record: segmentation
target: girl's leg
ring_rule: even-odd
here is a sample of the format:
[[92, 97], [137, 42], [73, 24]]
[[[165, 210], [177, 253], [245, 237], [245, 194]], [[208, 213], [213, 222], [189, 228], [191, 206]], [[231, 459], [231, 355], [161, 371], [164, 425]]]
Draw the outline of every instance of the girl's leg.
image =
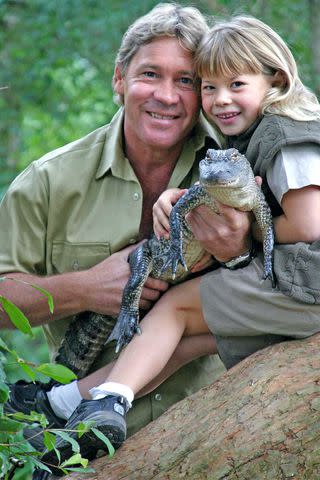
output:
[[200, 296], [200, 277], [174, 287], [167, 292], [155, 305], [142, 321], [141, 326], [142, 334], [135, 336], [119, 357], [106, 380], [123, 384], [129, 387], [136, 394], [159, 374], [164, 369], [179, 343], [183, 335], [190, 336], [210, 333], [202, 315]]
[[[136, 397], [140, 397], [149, 393], [157, 387], [178, 370], [186, 364], [195, 359], [203, 356], [217, 353], [215, 339], [211, 333], [184, 337], [180, 341], [177, 347], [168, 362], [158, 376], [157, 376], [141, 390], [137, 393]], [[108, 377], [116, 361], [113, 361], [86, 377], [78, 381], [78, 387], [82, 398], [90, 400], [92, 398], [89, 392], [90, 389], [104, 383]]]
[[[101, 386], [107, 380], [128, 385], [139, 397], [151, 391], [181, 367], [192, 360], [201, 356], [216, 353], [215, 341], [202, 317], [199, 292], [200, 279], [196, 278], [180, 286], [174, 287], [161, 298], [141, 323], [142, 335], [135, 337], [122, 353], [118, 361], [106, 365], [73, 385], [74, 390], [70, 395], [76, 398], [90, 400], [92, 396], [89, 391], [95, 387]], [[50, 392], [51, 405], [55, 409], [57, 401], [57, 394], [62, 395], [66, 403], [72, 405], [66, 397], [65, 386], [54, 387], [58, 392]]]
[[138, 398], [149, 393], [155, 389], [175, 372], [188, 363], [193, 360], [200, 357], [217, 353], [216, 345], [214, 337], [211, 333], [206, 334], [195, 335], [182, 338], [178, 346], [162, 371], [156, 377], [137, 393], [136, 397]]

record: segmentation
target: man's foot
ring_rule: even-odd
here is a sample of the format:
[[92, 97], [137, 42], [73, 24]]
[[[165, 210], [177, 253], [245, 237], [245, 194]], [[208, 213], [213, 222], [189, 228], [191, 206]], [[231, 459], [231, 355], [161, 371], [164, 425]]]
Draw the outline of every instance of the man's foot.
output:
[[[112, 395], [107, 395], [106, 397], [95, 400], [82, 400], [64, 427], [67, 433], [79, 443], [81, 455], [85, 458], [93, 458], [99, 450], [107, 450], [106, 444], [101, 440], [91, 431], [87, 432], [79, 438], [75, 430], [80, 423], [89, 421], [94, 423], [91, 425], [105, 435], [110, 441], [114, 448], [119, 448], [126, 438], [126, 421], [125, 419], [129, 406], [124, 397]], [[71, 444], [60, 437], [57, 437], [56, 447], [59, 451], [61, 456], [60, 464], [73, 455]], [[47, 464], [55, 475], [61, 475], [61, 471], [51, 467], [58, 465], [58, 459], [54, 450], [43, 454], [41, 461]]]
[[[14, 413], [21, 412], [27, 415], [34, 411], [38, 413], [44, 414], [48, 421], [49, 422], [47, 428], [53, 428], [60, 429], [64, 428], [66, 421], [55, 414], [50, 405], [46, 392], [52, 388], [52, 383], [46, 384], [38, 382], [31, 383], [21, 380], [16, 383], [9, 385], [10, 392], [10, 396], [8, 400], [4, 405], [4, 409], [5, 413]], [[40, 452], [44, 450], [43, 437], [43, 430], [40, 426], [33, 428], [25, 428], [23, 433], [25, 438], [27, 439], [34, 449]]]

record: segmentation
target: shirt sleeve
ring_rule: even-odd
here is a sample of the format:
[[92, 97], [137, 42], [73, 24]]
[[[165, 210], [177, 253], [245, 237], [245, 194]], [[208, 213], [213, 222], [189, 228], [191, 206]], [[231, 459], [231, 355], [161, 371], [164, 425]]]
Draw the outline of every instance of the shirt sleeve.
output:
[[38, 274], [45, 274], [45, 263], [48, 198], [47, 190], [45, 186], [45, 182], [41, 178], [35, 162], [32, 164], [15, 179], [4, 196], [0, 205], [0, 273], [15, 272], [20, 272]]
[[276, 157], [272, 165], [267, 169], [267, 179], [269, 187], [275, 196], [279, 204], [281, 204], [282, 198], [285, 193], [291, 189], [298, 189], [310, 185], [315, 185], [320, 186], [320, 146], [313, 143], [306, 143], [297, 145], [283, 147]]

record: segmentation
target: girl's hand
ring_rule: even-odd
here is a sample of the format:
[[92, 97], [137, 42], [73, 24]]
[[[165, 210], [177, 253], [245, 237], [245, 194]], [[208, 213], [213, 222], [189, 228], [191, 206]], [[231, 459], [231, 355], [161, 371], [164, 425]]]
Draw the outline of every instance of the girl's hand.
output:
[[187, 192], [187, 189], [172, 188], [167, 190], [161, 194], [159, 198], [153, 207], [153, 226], [154, 232], [157, 238], [163, 237], [169, 240], [170, 232], [170, 228], [169, 219], [172, 207], [179, 199], [182, 196]]

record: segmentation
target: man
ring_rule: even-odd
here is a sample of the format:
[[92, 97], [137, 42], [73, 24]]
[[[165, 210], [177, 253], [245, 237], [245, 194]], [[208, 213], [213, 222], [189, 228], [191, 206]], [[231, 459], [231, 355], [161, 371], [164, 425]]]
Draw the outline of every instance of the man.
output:
[[[162, 191], [169, 187], [188, 187], [198, 178], [198, 163], [209, 146], [216, 148], [218, 144], [209, 137], [215, 134], [203, 120], [199, 120], [200, 102], [198, 85], [193, 66], [193, 55], [207, 27], [204, 19], [197, 9], [168, 4], [160, 4], [130, 27], [124, 36], [116, 61], [113, 88], [124, 104], [109, 124], [72, 143], [50, 153], [30, 165], [12, 184], [2, 202], [0, 210], [0, 273], [38, 285], [52, 293], [56, 312], [49, 316], [45, 298], [28, 286], [15, 282], [2, 282], [1, 292], [22, 309], [34, 325], [44, 325], [51, 356], [55, 355], [72, 316], [84, 311], [88, 311], [117, 316], [123, 289], [129, 276], [128, 255], [136, 242], [147, 237], [152, 231], [152, 206]], [[99, 417], [97, 427], [103, 431], [104, 398], [100, 393], [96, 400], [91, 400], [90, 389], [98, 386], [105, 377], [104, 366], [114, 358], [114, 346], [109, 346], [96, 363], [95, 369], [102, 367], [85, 379], [47, 392], [41, 384], [19, 384], [11, 386], [11, 408], [25, 412], [36, 410], [46, 413], [52, 426], [62, 426], [77, 406], [76, 417], [81, 421]], [[213, 381], [217, 373], [217, 365], [212, 358], [206, 357], [188, 364], [154, 391], [138, 400], [127, 417], [129, 436], [160, 414], [172, 404]], [[226, 261], [246, 251], [249, 220], [245, 214], [223, 207], [219, 217], [204, 207], [200, 207], [189, 215], [189, 221], [194, 233], [208, 251], [220, 261]], [[149, 278], [142, 291], [140, 307], [148, 310], [168, 287], [165, 282]], [[195, 345], [185, 353], [185, 359], [168, 370], [170, 374], [189, 358], [197, 357]], [[79, 441], [82, 453], [87, 451], [88, 441], [84, 435]], [[0, 311], [2, 324], [11, 325], [4, 313]], [[208, 265], [207, 256], [198, 268]], [[73, 421], [66, 424], [66, 428], [75, 427]], [[62, 460], [67, 454], [62, 444]], [[208, 340], [208, 354], [212, 351]], [[113, 405], [119, 400], [112, 398]]]

